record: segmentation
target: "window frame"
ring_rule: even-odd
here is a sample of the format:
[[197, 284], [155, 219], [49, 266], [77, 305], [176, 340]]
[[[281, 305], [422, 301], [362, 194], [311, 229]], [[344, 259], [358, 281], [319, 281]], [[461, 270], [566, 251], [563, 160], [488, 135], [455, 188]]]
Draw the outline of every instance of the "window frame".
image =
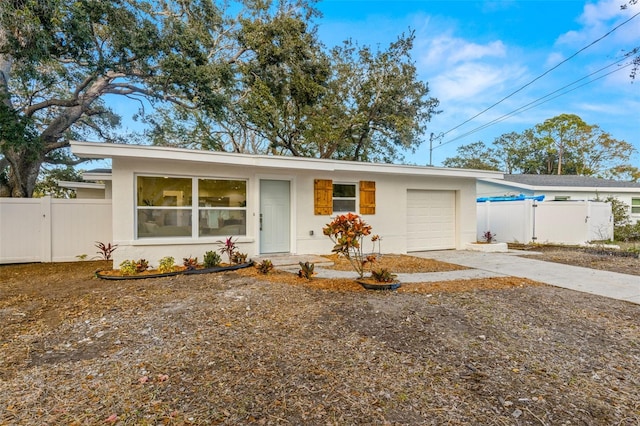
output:
[[[221, 235], [201, 235], [200, 220], [201, 222], [200, 213], [204, 211], [217, 210], [244, 212], [244, 234], [233, 234], [234, 237], [247, 237], [247, 226], [249, 194], [249, 178], [243, 178], [218, 177], [204, 176], [165, 175], [143, 173], [145, 174], [134, 174], [134, 240], [143, 242], [148, 241], [156, 241], [160, 239], [184, 239], [193, 240], [210, 239], [215, 238], [220, 239]], [[139, 178], [162, 178], [183, 179], [191, 181], [191, 201], [190, 205], [184, 206], [148, 206], [140, 203], [138, 190]], [[180, 212], [189, 211], [190, 235], [158, 235], [140, 236], [140, 223], [139, 225], [140, 211], [158, 210], [176, 211]], [[244, 204], [237, 207], [225, 206], [218, 206], [212, 207], [204, 206], [200, 206], [200, 196], [199, 192], [200, 182], [205, 180], [226, 181], [236, 181], [244, 183]]]
[[640, 215], [640, 197], [631, 197], [630, 213], [633, 215]]
[[[332, 207], [333, 213], [343, 214], [346, 213], [357, 213], [359, 204], [359, 186], [358, 182], [334, 181], [332, 183]], [[353, 186], [354, 190], [354, 197], [339, 197], [335, 196], [335, 189], [336, 185]], [[336, 204], [334, 203], [337, 201], [353, 201], [353, 209], [349, 210], [339, 210], [335, 208]]]

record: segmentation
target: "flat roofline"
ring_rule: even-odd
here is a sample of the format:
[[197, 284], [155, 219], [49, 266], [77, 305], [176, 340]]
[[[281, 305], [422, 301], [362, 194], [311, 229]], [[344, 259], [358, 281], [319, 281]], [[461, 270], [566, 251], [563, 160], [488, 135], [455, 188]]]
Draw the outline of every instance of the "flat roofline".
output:
[[74, 155], [83, 158], [129, 158], [152, 159], [169, 159], [174, 161], [195, 162], [244, 166], [251, 167], [303, 170], [365, 172], [383, 174], [475, 178], [488, 178], [501, 179], [505, 175], [501, 172], [467, 169], [460, 169], [424, 166], [361, 162], [301, 157], [275, 156], [192, 150], [180, 148], [153, 146], [71, 141], [71, 149]]

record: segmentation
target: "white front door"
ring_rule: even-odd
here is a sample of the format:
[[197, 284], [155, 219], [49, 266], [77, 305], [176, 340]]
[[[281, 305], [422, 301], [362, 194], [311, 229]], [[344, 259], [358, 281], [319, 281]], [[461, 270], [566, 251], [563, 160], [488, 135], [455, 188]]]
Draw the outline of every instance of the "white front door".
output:
[[260, 253], [288, 253], [290, 250], [290, 182], [279, 180], [260, 180], [260, 215], [259, 219], [260, 233]]

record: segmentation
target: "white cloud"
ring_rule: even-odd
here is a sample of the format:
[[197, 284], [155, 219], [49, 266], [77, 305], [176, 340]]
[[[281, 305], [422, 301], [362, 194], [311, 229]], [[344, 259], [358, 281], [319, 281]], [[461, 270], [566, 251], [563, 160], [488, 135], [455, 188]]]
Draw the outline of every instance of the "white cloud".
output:
[[480, 59], [491, 58], [502, 58], [506, 56], [507, 49], [503, 42], [499, 40], [483, 45], [482, 44], [472, 43], [462, 39], [448, 36], [440, 36], [420, 43], [420, 48], [424, 53], [419, 60], [426, 65], [450, 66]]
[[473, 103], [473, 98], [483, 95], [487, 95], [483, 99], [495, 99], [497, 94], [503, 91], [506, 86], [519, 79], [522, 75], [524, 71], [520, 67], [506, 65], [496, 66], [487, 63], [469, 62], [448, 69], [448, 70], [434, 77], [429, 81], [434, 94], [439, 98], [452, 101], [461, 100]]
[[[590, 43], [601, 37], [618, 25], [629, 19], [640, 10], [640, 5], [631, 6], [625, 10], [621, 10], [620, 7], [623, 1], [619, 0], [602, 0], [595, 3], [587, 3], [577, 21], [582, 27], [577, 30], [573, 30], [559, 36], [556, 42], [557, 46], [567, 45], [573, 47], [581, 47]], [[614, 45], [617, 43], [634, 43], [640, 41], [640, 17], [638, 17], [619, 28], [598, 43], [598, 46]]]

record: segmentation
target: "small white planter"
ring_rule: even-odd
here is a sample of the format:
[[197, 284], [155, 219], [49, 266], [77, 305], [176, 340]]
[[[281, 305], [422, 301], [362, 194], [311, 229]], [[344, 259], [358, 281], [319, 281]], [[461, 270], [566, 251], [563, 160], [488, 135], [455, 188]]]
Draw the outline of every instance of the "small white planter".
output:
[[507, 243], [467, 243], [465, 246], [465, 250], [473, 251], [486, 252], [508, 252], [508, 247]]

